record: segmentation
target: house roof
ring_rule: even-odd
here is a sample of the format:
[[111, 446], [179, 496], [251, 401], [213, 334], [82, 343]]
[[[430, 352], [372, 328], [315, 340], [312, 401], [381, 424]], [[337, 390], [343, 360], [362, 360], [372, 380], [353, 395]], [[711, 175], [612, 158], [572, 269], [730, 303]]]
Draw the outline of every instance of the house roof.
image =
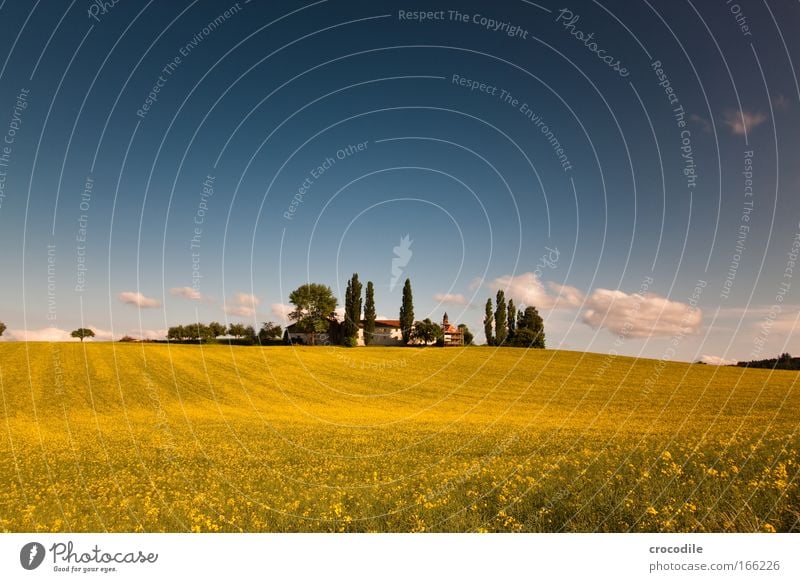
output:
[[399, 320], [376, 320], [375, 323], [376, 327], [385, 327], [400, 328], [401, 325]]

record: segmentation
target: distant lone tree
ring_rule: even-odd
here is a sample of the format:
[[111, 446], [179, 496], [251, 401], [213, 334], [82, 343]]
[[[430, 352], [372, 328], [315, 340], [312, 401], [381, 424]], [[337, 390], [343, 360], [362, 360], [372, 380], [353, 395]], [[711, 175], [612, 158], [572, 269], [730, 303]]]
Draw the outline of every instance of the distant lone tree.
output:
[[368, 280], [367, 284], [364, 311], [364, 331], [363, 329], [364, 344], [369, 346], [372, 342], [374, 337], [376, 316], [376, 310], [374, 296], [374, 286], [372, 282]]
[[402, 302], [399, 315], [399, 319], [401, 330], [403, 343], [408, 344], [411, 338], [413, 332], [414, 320], [413, 299], [410, 279], [406, 279], [403, 289], [402, 296]]
[[334, 317], [338, 302], [329, 287], [321, 284], [309, 283], [299, 287], [290, 294], [289, 298], [295, 309], [289, 314], [289, 318], [297, 324], [299, 331], [311, 334], [311, 345], [315, 345], [317, 333], [324, 333], [329, 332], [331, 321]]
[[6, 325], [2, 322], [0, 320], [0, 335], [1, 337], [7, 328]]
[[85, 328], [79, 328], [72, 331], [70, 335], [74, 338], [79, 338], [83, 343], [84, 338], [90, 338], [95, 337], [95, 333], [91, 329]]
[[503, 290], [498, 290], [496, 297], [496, 308], [494, 316], [495, 320], [495, 343], [498, 347], [504, 345], [508, 334], [507, 327], [507, 307]]
[[490, 297], [486, 303], [485, 311], [484, 324], [484, 331], [486, 340], [486, 344], [490, 346], [494, 345], [493, 328], [493, 323], [494, 319], [492, 301]]
[[357, 272], [352, 277], [347, 284], [345, 302], [345, 310], [342, 334], [342, 343], [347, 346], [355, 346], [357, 343], [358, 330], [361, 317], [362, 299], [361, 295], [362, 289], [362, 285], [359, 280]]

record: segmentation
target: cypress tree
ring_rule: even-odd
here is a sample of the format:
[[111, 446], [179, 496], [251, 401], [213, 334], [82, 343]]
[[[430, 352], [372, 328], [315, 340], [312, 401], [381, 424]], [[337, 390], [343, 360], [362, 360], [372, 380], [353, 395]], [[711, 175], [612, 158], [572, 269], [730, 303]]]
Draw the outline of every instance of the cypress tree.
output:
[[507, 338], [509, 342], [513, 341], [514, 336], [516, 332], [516, 315], [517, 311], [513, 299], [509, 299], [508, 304], [508, 316], [507, 320], [508, 332], [508, 338]]
[[343, 344], [352, 346], [356, 344], [359, 325], [361, 314], [362, 301], [361, 297], [362, 285], [359, 280], [357, 272], [352, 277], [347, 284], [345, 303], [345, 320], [343, 324]]
[[494, 345], [493, 330], [493, 309], [492, 302], [491, 298], [488, 298], [486, 303], [485, 312], [484, 325], [484, 329], [486, 340], [488, 346]]
[[495, 323], [495, 341], [496, 345], [500, 346], [504, 344], [507, 337], [507, 308], [504, 293], [502, 290], [498, 290], [496, 298]]
[[413, 329], [414, 321], [413, 300], [410, 279], [406, 279], [403, 289], [402, 296], [402, 303], [399, 316], [403, 343], [406, 344], [410, 341]]
[[372, 341], [375, 328], [376, 312], [374, 298], [374, 286], [372, 282], [368, 281], [366, 289], [366, 294], [364, 312], [364, 341], [365, 345], [369, 345]]

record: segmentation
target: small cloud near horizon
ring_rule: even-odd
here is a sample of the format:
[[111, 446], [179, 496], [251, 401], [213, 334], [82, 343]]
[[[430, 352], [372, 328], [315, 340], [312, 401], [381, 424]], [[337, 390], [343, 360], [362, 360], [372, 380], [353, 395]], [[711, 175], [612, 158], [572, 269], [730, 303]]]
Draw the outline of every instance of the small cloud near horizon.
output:
[[436, 293], [433, 297], [434, 300], [438, 302], [443, 304], [462, 305], [467, 305], [468, 301], [466, 297], [462, 294], [458, 293]]
[[161, 302], [157, 299], [147, 297], [139, 292], [130, 291], [120, 292], [118, 296], [119, 300], [127, 304], [133, 305], [140, 308], [157, 308], [161, 306]]
[[203, 297], [201, 293], [197, 290], [191, 287], [186, 286], [182, 287], [175, 287], [170, 289], [170, 295], [182, 297], [189, 300], [196, 301], [202, 301]]
[[709, 355], [704, 354], [698, 360], [706, 364], [720, 366], [734, 365], [738, 363], [738, 361], [724, 358], [719, 356]]
[[234, 294], [233, 300], [229, 303], [227, 301], [223, 308], [224, 312], [229, 315], [245, 318], [254, 318], [256, 314], [256, 308], [261, 302], [260, 298], [253, 294], [239, 292]]

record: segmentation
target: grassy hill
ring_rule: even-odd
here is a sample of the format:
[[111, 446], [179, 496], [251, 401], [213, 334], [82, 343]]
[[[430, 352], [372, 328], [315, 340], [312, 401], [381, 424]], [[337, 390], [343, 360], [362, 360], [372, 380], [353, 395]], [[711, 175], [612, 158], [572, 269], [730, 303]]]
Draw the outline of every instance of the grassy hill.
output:
[[799, 531], [800, 392], [797, 373], [681, 364], [574, 352], [481, 348], [452, 349], [248, 347], [89, 343], [0, 343], [0, 531]]

